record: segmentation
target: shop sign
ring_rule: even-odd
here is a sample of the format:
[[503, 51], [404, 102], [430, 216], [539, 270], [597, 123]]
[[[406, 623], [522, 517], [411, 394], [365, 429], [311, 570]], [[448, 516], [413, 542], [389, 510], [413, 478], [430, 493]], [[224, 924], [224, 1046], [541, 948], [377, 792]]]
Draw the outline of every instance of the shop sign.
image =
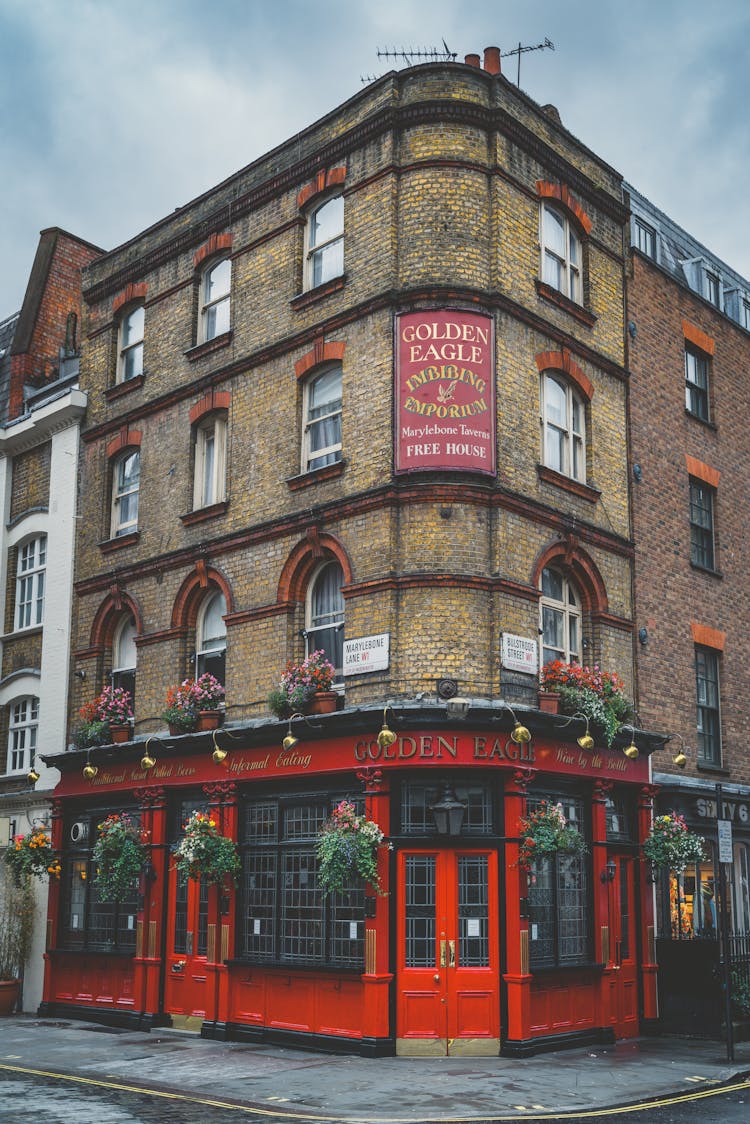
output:
[[733, 863], [732, 823], [728, 820], [721, 819], [717, 821], [718, 839], [719, 863]]
[[343, 648], [343, 676], [385, 670], [389, 667], [389, 647], [390, 633], [384, 633], [361, 638], [345, 640]]
[[[721, 818], [725, 820], [743, 825], [747, 825], [750, 821], [750, 807], [748, 803], [731, 800], [724, 797], [722, 801]], [[694, 805], [697, 816], [708, 819], [715, 819], [717, 815], [717, 804], [715, 799], [707, 798], [699, 798]]]
[[495, 419], [494, 332], [492, 319], [486, 315], [453, 309], [407, 312], [396, 317], [395, 424], [395, 464], [398, 473], [429, 470], [467, 471], [493, 475], [495, 471]]
[[501, 639], [501, 663], [503, 668], [533, 675], [538, 674], [538, 642], [532, 639], [503, 632]]

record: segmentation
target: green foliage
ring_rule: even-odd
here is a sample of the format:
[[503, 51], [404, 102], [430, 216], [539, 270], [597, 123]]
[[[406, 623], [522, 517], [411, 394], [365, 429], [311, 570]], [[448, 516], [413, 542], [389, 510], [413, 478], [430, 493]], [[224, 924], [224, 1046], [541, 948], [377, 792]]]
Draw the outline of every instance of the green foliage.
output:
[[552, 804], [542, 801], [539, 807], [520, 820], [518, 826], [521, 837], [518, 866], [528, 872], [534, 860], [559, 852], [582, 854], [586, 852], [586, 844], [578, 829], [567, 822], [560, 804]]
[[32, 876], [42, 879], [47, 875], [58, 878], [61, 870], [58, 856], [52, 847], [49, 833], [43, 828], [35, 828], [25, 835], [16, 835], [10, 844], [5, 855], [5, 861], [9, 868], [15, 887], [19, 889], [28, 884]]
[[632, 705], [625, 695], [623, 681], [614, 673], [604, 672], [596, 665], [592, 668], [556, 660], [548, 663], [542, 669], [540, 680], [542, 687], [559, 695], [562, 713], [570, 715], [581, 714], [589, 718], [595, 733], [602, 737], [610, 748], [620, 726], [633, 718]]
[[356, 878], [361, 878], [372, 886], [378, 894], [382, 894], [377, 869], [378, 850], [384, 839], [383, 833], [376, 823], [356, 814], [356, 809], [351, 802], [344, 800], [338, 804], [318, 835], [316, 845], [318, 864], [318, 880], [324, 895], [347, 892]]
[[192, 813], [187, 822], [183, 827], [184, 834], [173, 853], [175, 867], [181, 875], [195, 879], [203, 878], [208, 884], [222, 884], [226, 878], [230, 878], [236, 887], [241, 866], [236, 844], [229, 838], [220, 834], [215, 822], [209, 815], [197, 811]]
[[99, 834], [93, 852], [93, 858], [96, 865], [94, 884], [102, 901], [125, 901], [132, 897], [135, 883], [149, 861], [149, 853], [145, 841], [144, 834], [126, 813], [109, 815], [98, 827]]
[[29, 881], [20, 887], [14, 885], [12, 870], [0, 866], [0, 980], [16, 979], [19, 975], [30, 951], [35, 909], [34, 895]]
[[746, 976], [741, 974], [737, 971], [733, 970], [730, 975], [731, 995], [732, 1002], [737, 1015], [745, 1019], [750, 1019], [750, 979]]
[[705, 856], [705, 841], [703, 837], [690, 832], [683, 816], [673, 812], [655, 817], [651, 831], [643, 846], [644, 856], [656, 867], [664, 867], [681, 873], [689, 864], [702, 861]]

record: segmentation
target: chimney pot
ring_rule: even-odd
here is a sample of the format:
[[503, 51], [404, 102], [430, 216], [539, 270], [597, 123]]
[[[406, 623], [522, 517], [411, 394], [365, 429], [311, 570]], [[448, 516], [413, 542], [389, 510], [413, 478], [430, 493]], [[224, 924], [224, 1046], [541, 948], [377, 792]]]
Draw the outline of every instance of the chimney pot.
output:
[[470, 66], [477, 68], [481, 68], [480, 56], [477, 54], [467, 54], [465, 57], [465, 63]]
[[500, 47], [487, 47], [484, 51], [484, 68], [489, 74], [497, 75], [501, 73], [501, 68]]

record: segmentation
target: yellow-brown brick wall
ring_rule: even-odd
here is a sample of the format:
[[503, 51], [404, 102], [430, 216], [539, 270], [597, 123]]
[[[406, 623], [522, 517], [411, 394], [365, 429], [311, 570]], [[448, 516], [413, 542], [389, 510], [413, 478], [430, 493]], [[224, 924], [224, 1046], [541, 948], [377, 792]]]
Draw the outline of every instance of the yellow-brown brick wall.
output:
[[42, 642], [42, 633], [41, 628], [4, 637], [2, 651], [2, 677], [24, 669], [37, 669], [41, 667]]
[[11, 522], [31, 509], [48, 508], [49, 501], [51, 443], [48, 442], [29, 451], [20, 453], [13, 458], [11, 509], [10, 514]]

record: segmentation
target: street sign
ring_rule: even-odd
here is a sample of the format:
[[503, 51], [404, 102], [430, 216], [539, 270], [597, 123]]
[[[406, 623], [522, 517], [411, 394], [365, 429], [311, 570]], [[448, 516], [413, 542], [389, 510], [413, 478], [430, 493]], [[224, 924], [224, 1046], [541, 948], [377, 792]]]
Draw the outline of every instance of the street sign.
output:
[[733, 851], [732, 828], [731, 821], [719, 819], [717, 822], [718, 835], [719, 863], [733, 863]]

